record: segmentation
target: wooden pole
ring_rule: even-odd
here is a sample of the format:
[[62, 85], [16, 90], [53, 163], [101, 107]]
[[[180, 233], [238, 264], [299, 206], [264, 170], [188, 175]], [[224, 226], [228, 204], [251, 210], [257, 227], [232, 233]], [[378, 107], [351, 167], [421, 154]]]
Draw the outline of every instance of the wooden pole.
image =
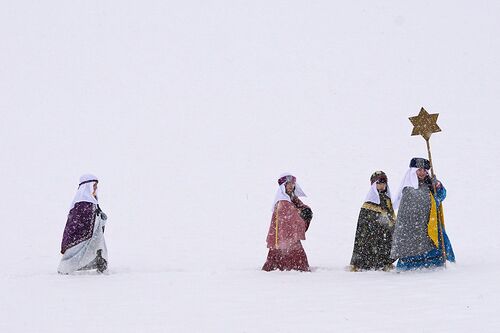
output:
[[[446, 252], [444, 241], [443, 225], [442, 225], [440, 217], [440, 212], [442, 208], [442, 202], [439, 206], [439, 210], [437, 210], [437, 217], [439, 232], [441, 240], [442, 251], [442, 255], [444, 262], [444, 267], [446, 268], [447, 255]], [[434, 180], [435, 175], [430, 146], [430, 135], [429, 137], [425, 136], [424, 138], [426, 141], [430, 165], [431, 173], [432, 180]], [[432, 183], [434, 191], [434, 195], [437, 195], [437, 190], [434, 181], [432, 181]]]
[[430, 144], [430, 137], [424, 137], [424, 138], [426, 142], [428, 154], [430, 165], [431, 172], [431, 176], [434, 177], [434, 169], [432, 159]]

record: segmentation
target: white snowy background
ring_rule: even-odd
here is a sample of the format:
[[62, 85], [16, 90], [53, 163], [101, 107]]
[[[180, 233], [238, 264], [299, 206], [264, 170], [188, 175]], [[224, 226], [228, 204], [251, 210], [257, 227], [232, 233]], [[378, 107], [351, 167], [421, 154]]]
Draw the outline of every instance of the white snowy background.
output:
[[[0, 2], [0, 286], [0, 332], [498, 332], [500, 328], [500, 280], [498, 196], [500, 73], [499, 1], [87, 1], [5, 1]], [[431, 113], [440, 113], [438, 123], [444, 132], [433, 135], [431, 143], [436, 172], [449, 191], [445, 206], [446, 226], [458, 260], [446, 270], [397, 274], [381, 272], [351, 273], [344, 270], [350, 259], [358, 213], [367, 192], [372, 171], [385, 170], [395, 192], [412, 156], [426, 156], [425, 141], [410, 135], [412, 127], [407, 117], [416, 115], [423, 105]], [[90, 172], [100, 176], [100, 202], [109, 219], [106, 234], [110, 258], [109, 275], [60, 276], [56, 273], [62, 232], [80, 174]], [[267, 253], [265, 242], [278, 175], [286, 170], [294, 174], [309, 197], [304, 201], [312, 207], [315, 215], [304, 245], [314, 272], [261, 272]]]

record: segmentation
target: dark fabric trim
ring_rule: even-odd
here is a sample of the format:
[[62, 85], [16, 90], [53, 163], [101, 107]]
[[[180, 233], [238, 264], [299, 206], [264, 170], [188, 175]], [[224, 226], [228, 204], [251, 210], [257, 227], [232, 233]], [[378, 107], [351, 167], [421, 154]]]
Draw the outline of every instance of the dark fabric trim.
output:
[[87, 180], [89, 181], [85, 181], [81, 183], [80, 183], [78, 187], [79, 187], [84, 184], [94, 182], [98, 183], [98, 180]]

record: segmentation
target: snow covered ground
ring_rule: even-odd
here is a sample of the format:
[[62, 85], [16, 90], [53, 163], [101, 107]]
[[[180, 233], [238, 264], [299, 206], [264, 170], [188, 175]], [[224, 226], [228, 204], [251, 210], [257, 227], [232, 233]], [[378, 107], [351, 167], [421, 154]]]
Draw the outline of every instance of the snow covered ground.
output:
[[[420, 1], [414, 4], [398, 1], [272, 1], [42, 1], [3, 1], [0, 13], [0, 141], [2, 190], [0, 196], [0, 332], [397, 332], [498, 332], [500, 328], [500, 280], [498, 195], [500, 75], [499, 3], [495, 1]], [[358, 212], [369, 187], [369, 175], [376, 169], [384, 169], [395, 192], [412, 156], [426, 156], [425, 141], [411, 136], [409, 117], [417, 114], [422, 105], [431, 113], [440, 113], [438, 123], [444, 131], [433, 136], [431, 144], [437, 174], [449, 191], [444, 208], [447, 228], [458, 262], [445, 270], [396, 274], [380, 272], [352, 273], [345, 271], [351, 254]], [[88, 171], [100, 176], [100, 202], [109, 219], [106, 234], [110, 259], [109, 275], [58, 276], [60, 238], [79, 175]], [[278, 175], [284, 171], [295, 173], [315, 214], [304, 244], [313, 273], [259, 271], [266, 257], [265, 239]]]

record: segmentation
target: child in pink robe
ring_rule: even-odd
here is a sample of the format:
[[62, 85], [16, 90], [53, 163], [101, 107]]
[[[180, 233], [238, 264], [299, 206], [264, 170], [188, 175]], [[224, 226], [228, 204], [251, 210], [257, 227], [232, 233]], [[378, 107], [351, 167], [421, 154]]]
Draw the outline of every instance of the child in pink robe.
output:
[[309, 226], [310, 221], [312, 217], [312, 212], [308, 206], [302, 203], [298, 196], [306, 196], [296, 182], [296, 178], [287, 173], [278, 180], [280, 187], [276, 196], [272, 219], [267, 238], [267, 246], [269, 249], [267, 260], [262, 269], [266, 271], [278, 270], [287, 270], [310, 271], [306, 254], [301, 244], [301, 240], [305, 240], [305, 233]]

